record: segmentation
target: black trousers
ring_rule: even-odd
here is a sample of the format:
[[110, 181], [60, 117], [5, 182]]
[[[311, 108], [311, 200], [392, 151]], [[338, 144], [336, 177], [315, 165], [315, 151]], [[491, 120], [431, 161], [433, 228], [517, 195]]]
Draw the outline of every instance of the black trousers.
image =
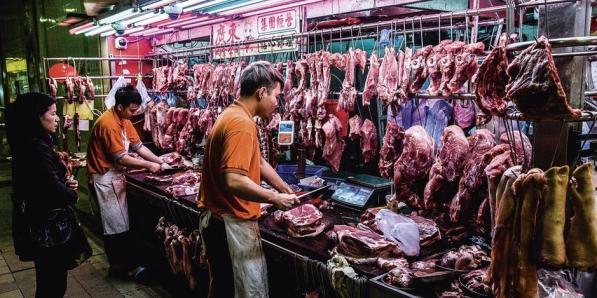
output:
[[129, 270], [136, 268], [137, 266], [141, 266], [141, 259], [139, 256], [142, 254], [138, 247], [137, 242], [135, 239], [135, 234], [129, 231], [117, 234], [103, 236], [104, 244], [104, 249], [110, 266], [118, 269]]
[[203, 232], [203, 237], [206, 247], [206, 253], [209, 263], [209, 267], [211, 280], [211, 284], [209, 293], [209, 297], [216, 298], [233, 298], [235, 293], [234, 288], [234, 280], [233, 271], [227, 240], [224, 222], [212, 216], [208, 225]]
[[47, 257], [37, 258], [34, 262], [36, 273], [36, 291], [35, 298], [53, 298], [64, 297], [67, 287], [67, 270], [62, 258], [57, 257], [55, 258]]

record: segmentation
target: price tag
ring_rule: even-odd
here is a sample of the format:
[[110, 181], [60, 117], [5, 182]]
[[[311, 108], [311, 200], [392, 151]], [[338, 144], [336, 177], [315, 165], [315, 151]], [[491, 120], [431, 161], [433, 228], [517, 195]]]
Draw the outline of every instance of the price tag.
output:
[[280, 121], [279, 125], [278, 134], [278, 144], [281, 145], [289, 145], [293, 144], [294, 134], [294, 122], [292, 121]]

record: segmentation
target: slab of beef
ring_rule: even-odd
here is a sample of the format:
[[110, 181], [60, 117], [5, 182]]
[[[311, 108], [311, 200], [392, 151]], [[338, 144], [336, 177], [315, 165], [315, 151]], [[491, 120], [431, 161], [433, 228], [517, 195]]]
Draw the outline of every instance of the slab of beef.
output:
[[404, 137], [404, 131], [402, 127], [397, 124], [393, 122], [388, 122], [386, 127], [386, 131], [383, 140], [382, 146], [380, 150], [380, 157], [378, 166], [381, 176], [387, 178], [393, 177], [394, 164], [402, 152], [403, 141]]
[[395, 286], [399, 288], [412, 288], [414, 283], [414, 276], [412, 271], [408, 268], [399, 267], [391, 270], [384, 278], [384, 281], [389, 284]]
[[355, 115], [349, 119], [349, 137], [353, 140], [358, 140], [361, 136], [361, 129], [362, 121], [359, 115]]
[[367, 163], [374, 159], [377, 152], [377, 145], [378, 141], [377, 134], [377, 130], [375, 126], [371, 120], [365, 119], [360, 129], [361, 145], [364, 162]]
[[367, 52], [360, 49], [356, 49], [354, 52], [355, 58], [355, 64], [361, 72], [363, 75], [364, 73], [367, 62]]
[[409, 268], [409, 264], [407, 260], [404, 258], [381, 258], [381, 257], [377, 259], [377, 267], [383, 270], [388, 271], [389, 271], [396, 268]]
[[580, 110], [571, 108], [559, 77], [557, 69], [552, 56], [551, 46], [545, 36], [541, 36], [533, 45], [523, 51], [519, 56], [514, 59], [508, 67], [508, 73], [510, 80], [507, 86], [507, 97], [515, 103], [519, 111], [526, 116], [536, 118], [564, 117], [569, 116], [574, 117], [578, 117], [582, 114]]
[[374, 51], [370, 57], [370, 66], [369, 71], [367, 75], [364, 89], [362, 93], [362, 102], [363, 106], [369, 106], [371, 101], [378, 93], [377, 89], [378, 89], [379, 76], [380, 64], [378, 60], [378, 57]]
[[339, 170], [342, 156], [345, 147], [345, 143], [340, 135], [342, 128], [342, 124], [338, 118], [333, 115], [329, 115], [328, 121], [323, 125], [322, 129], [324, 133], [325, 137], [325, 141], [322, 158], [327, 161], [333, 171], [336, 172]]
[[357, 59], [355, 51], [351, 47], [346, 55], [346, 59], [345, 76], [340, 93], [337, 109], [339, 111], [343, 110], [349, 112], [353, 112], [358, 92], [354, 87], [355, 77], [355, 71]]
[[[530, 141], [526, 135], [522, 134], [518, 131], [512, 131], [509, 138], [507, 132], [502, 134], [500, 137], [500, 145], [496, 146], [491, 150], [485, 154], [483, 163], [487, 165], [484, 170], [487, 177], [491, 179], [494, 178], [500, 178], [505, 171], [509, 168], [516, 165], [522, 165], [527, 169], [531, 167], [532, 147]], [[514, 152], [512, 152], [512, 148], [514, 148]]]
[[274, 214], [275, 222], [280, 225], [285, 226], [289, 235], [296, 238], [307, 237], [313, 237], [318, 235], [323, 232], [325, 225], [323, 222], [323, 215], [313, 204], [305, 204], [284, 212], [278, 210]]
[[468, 138], [469, 144], [469, 150], [466, 164], [463, 171], [463, 175], [460, 180], [458, 192], [450, 204], [450, 219], [454, 222], [459, 222], [462, 218], [466, 218], [465, 214], [470, 213], [474, 207], [475, 203], [480, 204], [481, 200], [485, 198], [485, 192], [487, 188], [487, 181], [484, 170], [487, 165], [484, 162], [484, 155], [496, 145], [495, 136], [488, 129], [478, 129]]
[[191, 184], [191, 185], [199, 183], [201, 180], [201, 173], [193, 171], [194, 170], [188, 170], [184, 172], [180, 172], [172, 175], [172, 183], [175, 184]]
[[177, 165], [182, 162], [182, 156], [177, 152], [170, 152], [172, 153], [167, 153], [160, 156], [159, 155], [159, 159], [166, 163], [170, 165]]
[[478, 43], [466, 45], [461, 53], [457, 54], [455, 57], [455, 69], [454, 74], [452, 78], [448, 84], [448, 88], [452, 93], [459, 92], [467, 81], [470, 80], [477, 71], [478, 68], [477, 63], [477, 55], [482, 55], [484, 50], [484, 45], [482, 42], [478, 42]]
[[330, 234], [338, 241], [337, 251], [342, 254], [354, 258], [387, 257], [402, 257], [402, 253], [395, 243], [387, 240], [382, 236], [374, 232], [362, 230], [350, 226], [342, 225], [335, 225]]
[[425, 209], [431, 209], [439, 205], [443, 207], [450, 202], [457, 189], [458, 179], [461, 175], [465, 164], [469, 149], [469, 144], [462, 129], [454, 124], [444, 129], [442, 140], [443, 145], [430, 171], [429, 180], [425, 188], [424, 195], [424, 203]]
[[327, 100], [329, 94], [331, 82], [331, 63], [330, 59], [331, 53], [324, 51], [321, 56], [320, 60], [317, 67], [317, 71], [322, 73], [318, 76], [320, 80], [318, 96], [319, 102], [320, 104], [326, 100]]
[[394, 165], [394, 181], [396, 192], [396, 202], [407, 202], [412, 208], [421, 209], [423, 206], [423, 201], [420, 197], [422, 194], [430, 169], [434, 161], [434, 155], [435, 145], [433, 140], [423, 127], [417, 125], [406, 130], [404, 140], [404, 147], [402, 153]]
[[[505, 45], [501, 44], [500, 46], [494, 48], [485, 59], [479, 68], [474, 83], [474, 88], [476, 96], [477, 104], [482, 111], [488, 115], [492, 115], [501, 117], [505, 116], [507, 105], [506, 88], [509, 78], [507, 73], [508, 61], [506, 54]], [[505, 43], [505, 33], [500, 40]]]
[[377, 88], [378, 97], [381, 101], [384, 106], [385, 107], [392, 104], [393, 110], [395, 110], [395, 105], [396, 92], [398, 88], [400, 72], [399, 71], [399, 66], [396, 57], [396, 53], [394, 48], [386, 47], [384, 57], [382, 60], [381, 65], [379, 71], [378, 87]]
[[360, 221], [359, 226], [362, 229], [364, 225], [364, 229], [369, 229], [377, 233], [382, 234], [381, 230], [379, 228], [376, 223], [375, 218], [376, 214], [382, 209], [378, 208], [368, 208], [360, 217]]
[[440, 87], [442, 79], [441, 63], [440, 62], [447, 54], [447, 46], [452, 43], [452, 40], [442, 40], [439, 45], [434, 46], [431, 54], [427, 56], [426, 65], [426, 69], [428, 76], [430, 79], [430, 83], [427, 89], [428, 93], [432, 95], [438, 95], [440, 91]]
[[420, 246], [423, 247], [427, 247], [431, 246], [441, 239], [441, 234], [439, 229], [437, 225], [433, 220], [429, 219], [413, 214], [407, 216], [414, 221], [418, 228], [419, 232]]
[[293, 76], [295, 72], [294, 63], [292, 60], [288, 60], [286, 66], [286, 73], [283, 91], [285, 99], [285, 102], [288, 103], [290, 99], [291, 95], [291, 90], [293, 86]]
[[453, 76], [454, 76], [455, 68], [456, 55], [460, 53], [463, 49], [466, 43], [459, 41], [455, 41], [445, 47], [446, 53], [440, 60], [439, 63], [440, 70], [442, 74], [438, 91], [441, 92], [442, 96], [447, 97], [451, 96], [452, 93], [448, 85]]
[[420, 89], [423, 85], [427, 79], [428, 73], [426, 64], [427, 58], [431, 53], [433, 51], [433, 47], [429, 45], [424, 47], [417, 50], [413, 56], [411, 62], [412, 71], [413, 75], [412, 82], [410, 86], [410, 93], [416, 94]]
[[166, 188], [166, 192], [167, 192], [176, 198], [186, 196], [192, 196], [197, 194], [199, 190], [199, 184], [191, 185], [185, 184], [181, 184], [183, 185], [173, 185]]
[[150, 175], [149, 175], [144, 178], [144, 179], [146, 182], [158, 184], [168, 184], [172, 183], [173, 178], [169, 175], [164, 176]]

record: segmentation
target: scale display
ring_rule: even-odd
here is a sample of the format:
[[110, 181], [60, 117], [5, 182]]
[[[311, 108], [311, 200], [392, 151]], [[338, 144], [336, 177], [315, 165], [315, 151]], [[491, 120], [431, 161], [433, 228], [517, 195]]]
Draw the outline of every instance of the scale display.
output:
[[280, 121], [278, 131], [278, 144], [281, 145], [292, 145], [294, 140], [294, 122], [292, 121]]
[[373, 190], [360, 186], [350, 184], [342, 182], [332, 196], [332, 199], [340, 202], [346, 204], [358, 207], [364, 207], [367, 203], [373, 192]]

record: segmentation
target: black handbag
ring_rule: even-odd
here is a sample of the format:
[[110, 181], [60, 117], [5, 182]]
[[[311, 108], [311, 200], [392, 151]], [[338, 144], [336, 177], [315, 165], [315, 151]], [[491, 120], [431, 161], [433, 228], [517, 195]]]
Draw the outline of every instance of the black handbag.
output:
[[70, 206], [63, 208], [53, 209], [47, 213], [45, 220], [29, 227], [29, 234], [32, 241], [38, 247], [40, 254], [49, 253], [57, 253], [66, 257], [67, 265], [68, 269], [75, 268], [87, 259], [92, 256], [92, 250], [76, 216], [75, 210]]

